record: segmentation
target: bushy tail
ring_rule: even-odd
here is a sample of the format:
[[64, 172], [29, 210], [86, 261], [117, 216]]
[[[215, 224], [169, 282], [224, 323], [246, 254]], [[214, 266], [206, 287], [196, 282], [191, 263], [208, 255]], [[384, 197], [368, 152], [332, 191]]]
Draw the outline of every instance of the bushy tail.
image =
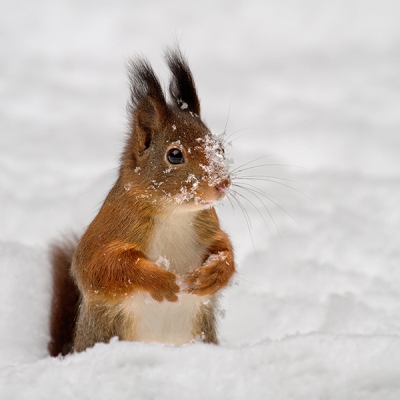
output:
[[70, 269], [73, 255], [76, 247], [76, 240], [70, 240], [60, 244], [51, 245], [51, 259], [53, 278], [53, 294], [51, 306], [50, 327], [50, 335], [51, 339], [48, 345], [48, 350], [51, 356], [56, 356], [60, 354], [65, 355], [72, 351], [74, 334], [79, 304], [80, 294], [78, 289], [70, 273]]

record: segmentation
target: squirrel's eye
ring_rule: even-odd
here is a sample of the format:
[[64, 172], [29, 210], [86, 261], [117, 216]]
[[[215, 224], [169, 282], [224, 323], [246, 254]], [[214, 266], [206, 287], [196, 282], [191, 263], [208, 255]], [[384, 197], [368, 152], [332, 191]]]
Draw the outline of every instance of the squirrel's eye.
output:
[[172, 164], [180, 164], [184, 163], [184, 158], [183, 154], [181, 150], [177, 148], [171, 148], [167, 153], [167, 157], [168, 161]]

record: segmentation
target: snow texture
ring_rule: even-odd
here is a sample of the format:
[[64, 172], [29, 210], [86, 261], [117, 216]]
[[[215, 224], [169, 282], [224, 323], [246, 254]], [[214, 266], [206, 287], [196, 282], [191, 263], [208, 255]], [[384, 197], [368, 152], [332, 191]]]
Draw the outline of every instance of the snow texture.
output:
[[[279, 399], [398, 400], [400, 396], [400, 132], [400, 3], [396, 0], [249, 1], [155, 2], [119, 0], [98, 2], [81, 1], [2, 1], [0, 17], [0, 132], [0, 399]], [[79, 233], [91, 221], [113, 182], [128, 125], [124, 110], [129, 91], [124, 62], [136, 53], [147, 55], [165, 83], [169, 75], [161, 57], [163, 47], [177, 41], [188, 56], [202, 103], [202, 115], [216, 136], [226, 129], [230, 155], [235, 161], [235, 192], [218, 208], [222, 224], [234, 242], [238, 271], [234, 284], [223, 293], [219, 330], [221, 346], [198, 343], [181, 347], [114, 341], [65, 358], [50, 358], [46, 351], [50, 297], [50, 269], [47, 253], [50, 242], [71, 231]]]
[[209, 186], [215, 186], [220, 185], [222, 181], [228, 177], [229, 165], [227, 159], [226, 159], [222, 149], [222, 144], [215, 135], [207, 134], [205, 138], [201, 138], [197, 139], [199, 145], [204, 151], [205, 156], [207, 161], [207, 165], [199, 164], [204, 171]]

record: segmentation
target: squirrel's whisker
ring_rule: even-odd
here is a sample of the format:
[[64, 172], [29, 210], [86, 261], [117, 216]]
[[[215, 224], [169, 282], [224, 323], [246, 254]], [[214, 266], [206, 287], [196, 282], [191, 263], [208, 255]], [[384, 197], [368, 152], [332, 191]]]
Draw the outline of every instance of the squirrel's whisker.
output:
[[[237, 191], [235, 191], [236, 195], [239, 196], [246, 201], [255, 209], [262, 219], [271, 235], [272, 233], [267, 222], [264, 217], [264, 216], [258, 208], [250, 199], [246, 197], [242, 194]], [[276, 228], [278, 232], [280, 232], [279, 231], [271, 214], [268, 209], [263, 202], [259, 199], [258, 199], [264, 206], [266, 209]], [[243, 188], [237, 185], [235, 185], [236, 187], [241, 188]]]
[[256, 178], [254, 179], [260, 178], [260, 180], [271, 179], [275, 179], [290, 182], [294, 183], [298, 183], [298, 181], [292, 179], [286, 178], [270, 175], [240, 175], [238, 174], [247, 171], [247, 169], [241, 171], [239, 171], [231, 176], [234, 179], [251, 179]]
[[248, 227], [250, 231], [252, 228], [251, 220], [249, 215], [247, 211], [243, 205], [237, 198], [238, 193], [234, 190], [232, 190], [231, 189], [230, 194], [239, 206], [243, 213], [247, 223], [248, 223]]
[[[222, 136], [224, 137], [226, 135], [227, 129], [228, 124], [230, 115], [231, 107], [231, 101], [230, 99], [229, 106], [227, 116], [224, 129]], [[225, 144], [225, 141], [224, 142]]]
[[228, 140], [236, 134], [243, 131], [250, 129], [251, 128], [243, 128], [238, 130], [237, 130], [231, 133], [227, 136], [225, 138], [225, 131], [223, 134], [223, 143], [224, 145], [228, 145], [234, 141], [235, 141], [243, 136], [242, 135], [238, 137], [231, 140]]
[[[241, 185], [234, 185], [239, 189], [244, 190], [245, 192], [250, 194], [254, 196], [262, 205], [264, 209], [265, 209], [274, 225], [276, 230], [280, 236], [280, 232], [275, 220], [270, 210], [264, 202], [255, 191], [252, 191], [252, 190]], [[267, 226], [270, 233], [272, 234], [268, 224], [266, 223]], [[247, 197], [245, 198], [249, 201], [250, 201]]]
[[251, 222], [250, 218], [246, 209], [236, 197], [237, 192], [233, 190], [231, 190], [228, 194], [228, 196], [231, 196], [233, 200], [237, 203], [242, 212], [244, 216], [249, 234], [251, 240], [254, 253], [256, 254], [256, 252], [253, 235], [252, 233]]
[[259, 176], [243, 176], [241, 177], [235, 177], [235, 180], [243, 180], [258, 181], [262, 181], [274, 183], [278, 185], [280, 185], [292, 190], [310, 199], [306, 194], [297, 189], [282, 182], [279, 182], [274, 180], [270, 178], [266, 178]]
[[262, 159], [268, 158], [272, 156], [273, 155], [266, 155], [247, 162], [243, 164], [240, 165], [232, 170], [231, 171], [232, 175], [233, 174], [239, 169], [245, 166], [258, 161]]
[[[234, 184], [235, 186], [247, 191], [248, 192], [253, 194], [254, 195], [258, 194], [263, 197], [265, 198], [272, 203], [296, 222], [298, 222], [292, 215], [283, 208], [280, 204], [273, 200], [273, 196], [269, 195], [257, 188], [252, 185], [244, 183], [240, 185]], [[269, 212], [268, 208], [266, 207], [267, 211]]]
[[226, 197], [226, 198], [229, 202], [230, 203], [233, 210], [234, 212], [235, 210], [235, 208], [229, 195], [229, 192], [227, 196]]

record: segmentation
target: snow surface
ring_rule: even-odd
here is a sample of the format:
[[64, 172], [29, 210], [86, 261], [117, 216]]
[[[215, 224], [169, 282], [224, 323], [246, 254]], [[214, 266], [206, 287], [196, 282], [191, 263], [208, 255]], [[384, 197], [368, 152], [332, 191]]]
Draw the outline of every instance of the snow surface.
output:
[[[119, 0], [104, 1], [2, 0], [0, 18], [0, 383], [0, 399], [380, 399], [400, 399], [400, 167], [400, 3], [396, 0], [247, 1], [155, 2]], [[255, 195], [245, 194], [251, 202], [241, 198], [252, 224], [250, 228], [238, 205], [234, 211], [227, 200], [220, 208], [222, 222], [235, 244], [239, 274], [221, 300], [220, 347], [198, 343], [178, 348], [154, 344], [114, 342], [62, 359], [47, 357], [50, 278], [47, 251], [49, 241], [71, 231], [80, 232], [91, 221], [114, 179], [126, 128], [125, 105], [129, 94], [124, 61], [136, 53], [146, 54], [165, 82], [169, 75], [161, 57], [163, 47], [177, 41], [188, 56], [201, 98], [203, 116], [216, 134], [223, 132], [228, 117], [228, 134], [234, 133], [229, 151], [237, 166], [267, 155], [252, 165], [279, 164], [240, 173], [286, 178], [275, 183], [261, 180], [247, 181], [274, 198], [264, 198], [268, 211]]]

